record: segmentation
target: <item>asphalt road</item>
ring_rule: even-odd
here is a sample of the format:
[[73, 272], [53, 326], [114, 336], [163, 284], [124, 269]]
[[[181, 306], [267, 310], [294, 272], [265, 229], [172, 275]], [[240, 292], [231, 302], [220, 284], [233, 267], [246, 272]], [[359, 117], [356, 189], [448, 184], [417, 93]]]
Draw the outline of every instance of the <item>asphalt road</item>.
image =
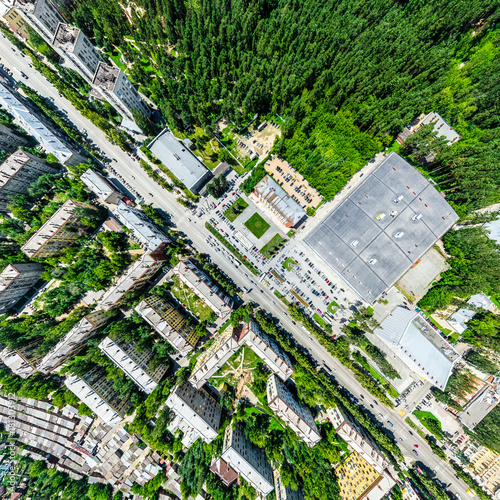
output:
[[[373, 396], [358, 383], [351, 372], [335, 359], [331, 357], [307, 331], [298, 325], [293, 325], [289, 317], [285, 315], [286, 307], [276, 298], [271, 290], [256, 279], [241, 265], [237, 270], [221, 252], [213, 252], [212, 248], [205, 240], [209, 233], [204, 227], [204, 221], [211, 216], [207, 214], [201, 218], [194, 216], [175, 200], [175, 195], [165, 190], [149, 178], [140, 167], [139, 162], [130, 157], [120, 148], [109, 143], [104, 133], [85, 118], [39, 73], [29, 66], [30, 58], [21, 57], [18, 50], [12, 51], [13, 45], [0, 33], [0, 62], [10, 68], [16, 67], [29, 77], [23, 82], [44, 96], [52, 98], [55, 105], [60, 109], [67, 111], [67, 116], [79, 130], [87, 130], [88, 136], [107, 158], [114, 160], [111, 165], [142, 197], [146, 203], [152, 202], [154, 206], [168, 212], [177, 229], [183, 231], [192, 242], [193, 246], [201, 252], [210, 254], [211, 258], [238, 286], [252, 288], [251, 292], [245, 295], [245, 300], [252, 300], [279, 319], [282, 327], [292, 334], [295, 339], [310, 352], [320, 365], [324, 362], [333, 370], [332, 375], [338, 383], [359, 400], [359, 404], [372, 413], [396, 439], [402, 439], [399, 445], [408, 464], [414, 461], [421, 462], [436, 473], [436, 477], [446, 485], [451, 484], [449, 491], [457, 492], [465, 499], [468, 487], [456, 477], [452, 467], [435, 456], [425, 442], [407, 425], [397, 412], [380, 403], [375, 404]], [[413, 455], [414, 444], [418, 444], [418, 458]], [[392, 428], [386, 424], [387, 420], [393, 424]], [[256, 285], [249, 282], [252, 278]]]

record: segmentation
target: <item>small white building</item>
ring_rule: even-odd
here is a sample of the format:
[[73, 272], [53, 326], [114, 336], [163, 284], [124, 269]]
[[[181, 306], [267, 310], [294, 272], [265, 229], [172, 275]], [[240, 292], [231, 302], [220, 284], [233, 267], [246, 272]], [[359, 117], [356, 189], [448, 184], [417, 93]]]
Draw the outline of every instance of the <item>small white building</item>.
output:
[[122, 199], [124, 195], [108, 180], [103, 176], [90, 168], [81, 175], [80, 180], [101, 200], [107, 203], [119, 205], [118, 204]]
[[[459, 333], [461, 334], [467, 329], [467, 325], [468, 321], [474, 317], [477, 311], [465, 308], [461, 308], [450, 316], [447, 321], [449, 325]], [[472, 296], [467, 302], [469, 304], [477, 308], [481, 308], [485, 310], [488, 310], [492, 304], [492, 302], [485, 294], [481, 293]]]

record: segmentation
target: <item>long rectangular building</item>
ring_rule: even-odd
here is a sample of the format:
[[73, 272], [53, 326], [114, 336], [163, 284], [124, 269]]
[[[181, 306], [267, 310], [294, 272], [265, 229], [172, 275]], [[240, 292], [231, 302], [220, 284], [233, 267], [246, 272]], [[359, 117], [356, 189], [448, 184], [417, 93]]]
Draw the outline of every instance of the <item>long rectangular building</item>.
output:
[[109, 321], [110, 317], [102, 310], [97, 310], [87, 315], [82, 319], [53, 347], [43, 358], [38, 367], [38, 370], [46, 374], [50, 373], [78, 352], [86, 343], [94, 335]]
[[191, 384], [185, 383], [184, 385], [175, 387], [171, 392], [167, 399], [166, 404], [175, 414], [179, 422], [173, 422], [174, 427], [180, 426], [180, 421], [192, 429], [193, 435], [190, 441], [194, 442], [200, 436], [204, 442], [209, 443], [215, 439], [218, 434], [221, 416], [221, 409], [218, 403], [204, 391], [195, 389]]
[[35, 341], [26, 346], [14, 349], [6, 348], [0, 353], [0, 358], [3, 363], [10, 368], [13, 373], [25, 379], [32, 375], [37, 370], [38, 364], [42, 357], [36, 353], [40, 343], [39, 341]]
[[60, 255], [62, 250], [73, 245], [83, 232], [88, 231], [89, 228], [82, 223], [81, 219], [76, 210], [78, 208], [85, 208], [97, 211], [97, 208], [91, 205], [69, 199], [63, 204], [21, 248], [24, 254], [31, 258], [45, 258]]
[[72, 392], [107, 424], [113, 426], [121, 422], [130, 408], [131, 404], [129, 398], [123, 398], [118, 391], [113, 388], [113, 381], [108, 381], [106, 377], [106, 373], [104, 369], [100, 367], [95, 367], [82, 377], [72, 375], [66, 378], [65, 383], [66, 387]]
[[99, 173], [91, 169], [89, 169], [81, 175], [80, 180], [100, 199], [107, 203], [114, 204], [118, 204], [124, 196], [112, 183]]
[[226, 319], [233, 310], [234, 301], [226, 294], [220, 286], [213, 282], [211, 278], [203, 271], [198, 267], [194, 259], [187, 259], [178, 263], [173, 269], [173, 273], [205, 303], [211, 309], [222, 319]]
[[162, 251], [146, 252], [141, 258], [131, 265], [125, 273], [108, 290], [101, 298], [98, 303], [98, 307], [106, 311], [118, 306], [125, 296], [126, 293], [143, 287], [149, 279], [153, 277], [166, 262], [166, 257]]
[[98, 346], [101, 351], [119, 368], [142, 390], [149, 395], [157, 386], [167, 371], [168, 367], [161, 364], [153, 370], [150, 369], [149, 365], [154, 356], [150, 348], [137, 352], [135, 344], [128, 344], [106, 337]]
[[9, 198], [17, 194], [27, 194], [30, 186], [39, 176], [45, 173], [49, 173], [54, 174], [59, 172], [59, 170], [49, 165], [42, 159], [32, 154], [19, 149], [8, 157], [0, 166], [0, 211], [3, 212], [7, 210], [7, 205], [12, 200]]
[[268, 495], [274, 488], [272, 468], [267, 460], [264, 450], [255, 446], [244, 434], [241, 424], [229, 424], [225, 432], [223, 447], [222, 459], [227, 463], [235, 470], [253, 487], [264, 497]]
[[0, 274], [0, 314], [2, 314], [16, 304], [29, 290], [39, 280], [44, 268], [41, 264], [33, 263], [19, 263], [17, 264], [9, 264]]
[[160, 296], [153, 295], [144, 299], [137, 305], [135, 309], [140, 316], [149, 324], [183, 356], [185, 356], [195, 348], [199, 338], [194, 326], [188, 325], [185, 317], [174, 307]]
[[285, 383], [273, 373], [269, 376], [267, 384], [267, 397], [269, 408], [282, 420], [309, 446], [313, 446], [322, 439], [315, 422], [309, 410], [304, 406], [298, 403], [291, 393], [286, 387]]

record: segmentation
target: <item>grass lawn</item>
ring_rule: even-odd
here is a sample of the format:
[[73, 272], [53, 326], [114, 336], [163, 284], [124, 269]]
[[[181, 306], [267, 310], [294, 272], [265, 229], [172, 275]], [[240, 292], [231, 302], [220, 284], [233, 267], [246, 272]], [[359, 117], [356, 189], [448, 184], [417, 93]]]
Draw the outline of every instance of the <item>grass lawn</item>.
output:
[[313, 318], [322, 328], [326, 328], [327, 324], [328, 325], [326, 321], [317, 313], [315, 313], [313, 314]]
[[295, 260], [290, 257], [288, 259], [287, 258], [283, 264], [283, 266], [287, 271], [291, 271], [294, 268], [296, 264]]
[[287, 236], [290, 238], [294, 236], [295, 235], [295, 231], [293, 229], [291, 230], [287, 233]]
[[286, 240], [277, 233], [265, 246], [260, 249], [260, 252], [264, 257], [269, 258], [273, 256], [282, 247]]
[[181, 282], [177, 276], [172, 277], [173, 284], [170, 292], [184, 305], [201, 321], [208, 320], [211, 315], [212, 310], [207, 306], [186, 286]]
[[333, 301], [327, 306], [328, 312], [329, 310], [331, 314], [334, 315], [339, 308], [339, 306], [337, 302]]
[[[248, 203], [240, 197], [222, 214], [231, 222], [232, 222], [248, 207]], [[235, 208], [239, 207], [240, 208], [239, 213], [234, 214], [230, 210], [232, 206], [236, 206]]]
[[441, 441], [443, 437], [443, 433], [441, 427], [441, 423], [431, 412], [423, 411], [414, 411], [413, 414], [422, 424], [427, 430], [433, 434]]
[[270, 226], [258, 213], [254, 213], [244, 224], [252, 233], [257, 239], [261, 238], [270, 227]]
[[391, 397], [396, 398], [400, 395], [399, 394], [394, 387], [390, 385], [389, 381], [385, 378], [376, 370], [372, 367], [369, 363], [357, 360], [370, 374], [372, 377], [384, 386], [384, 389], [388, 385], [387, 390]]
[[239, 373], [235, 372], [241, 367], [242, 370], [252, 370], [262, 363], [259, 357], [248, 347], [240, 348], [210, 379], [210, 383], [216, 387], [217, 387], [223, 382], [224, 382], [231, 386], [236, 386], [240, 378]]

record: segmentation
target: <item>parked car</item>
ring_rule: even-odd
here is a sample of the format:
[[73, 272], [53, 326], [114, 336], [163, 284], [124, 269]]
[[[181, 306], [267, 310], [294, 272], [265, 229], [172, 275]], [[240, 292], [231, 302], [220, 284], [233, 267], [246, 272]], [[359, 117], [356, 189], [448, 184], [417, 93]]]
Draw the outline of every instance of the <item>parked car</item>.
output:
[[393, 426], [392, 422], [388, 421], [387, 420], [387, 424], [392, 428]]

